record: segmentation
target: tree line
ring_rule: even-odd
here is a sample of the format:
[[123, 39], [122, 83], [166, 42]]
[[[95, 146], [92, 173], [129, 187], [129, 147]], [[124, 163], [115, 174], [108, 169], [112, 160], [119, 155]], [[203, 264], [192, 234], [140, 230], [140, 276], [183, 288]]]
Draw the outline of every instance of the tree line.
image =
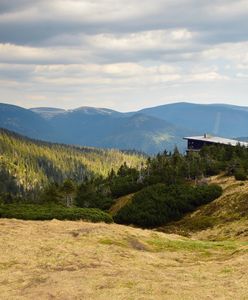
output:
[[144, 156], [131, 152], [122, 151], [111, 149], [110, 150], [85, 147], [78, 147], [52, 143], [37, 141], [27, 138], [4, 129], [0, 129], [0, 194], [6, 194], [17, 197], [36, 200], [42, 190], [51, 184], [62, 184], [66, 179], [70, 179], [77, 184], [91, 178], [100, 177], [106, 177], [112, 169], [116, 171], [125, 162], [130, 166], [136, 167], [144, 160]]
[[[248, 149], [239, 145], [237, 147], [218, 145], [206, 146], [199, 152], [180, 153], [176, 147], [173, 152], [165, 151], [152, 157], [147, 157], [133, 153], [125, 153], [115, 150], [110, 150], [72, 147], [64, 145], [38, 142], [20, 137], [3, 130], [0, 135], [0, 198], [3, 203], [15, 203], [54, 204], [65, 207], [96, 208], [107, 212], [120, 196], [135, 193], [131, 206], [124, 207], [114, 219], [118, 222], [136, 224], [140, 226], [153, 226], [178, 218], [186, 212], [194, 209], [198, 206], [213, 200], [221, 194], [221, 189], [215, 186], [208, 185], [206, 177], [221, 173], [234, 176], [239, 180], [246, 180], [248, 169]], [[141, 214], [145, 212], [145, 208], [149, 208], [146, 214]], [[141, 219], [150, 220], [146, 222]]]

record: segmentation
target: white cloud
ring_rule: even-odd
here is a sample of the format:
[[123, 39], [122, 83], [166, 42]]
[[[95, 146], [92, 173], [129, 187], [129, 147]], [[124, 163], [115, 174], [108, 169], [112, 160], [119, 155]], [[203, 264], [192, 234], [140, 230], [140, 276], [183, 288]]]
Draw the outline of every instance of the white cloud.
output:
[[111, 86], [116, 85], [124, 87], [125, 86], [130, 87], [136, 85], [140, 86], [150, 84], [159, 84], [163, 82], [171, 82], [180, 79], [179, 69], [170, 65], [146, 66], [135, 63], [118, 63], [116, 64], [111, 64], [99, 65], [95, 64], [67, 65], [39, 65], [34, 68], [34, 80], [37, 82], [41, 82], [50, 85], [70, 85], [74, 86], [87, 85], [106, 85]]
[[61, 100], [63, 105], [74, 107], [86, 98], [89, 106], [91, 101], [95, 105], [104, 103], [116, 108], [121, 105], [133, 107], [157, 104], [161, 101], [181, 100], [185, 97], [202, 101], [221, 98], [229, 102], [235, 91], [241, 101], [247, 101], [248, 87], [247, 83], [248, 55], [248, 0], [218, 0], [214, 1], [182, 0], [143, 0], [128, 0], [124, 1], [110, 0], [36, 0], [2, 0], [0, 7], [0, 77], [1, 99], [20, 103], [36, 101], [53, 105], [53, 101]]
[[225, 59], [238, 64], [239, 63], [248, 62], [248, 41], [243, 41], [245, 42], [233, 43], [228, 43], [220, 44], [216, 46], [212, 47], [210, 47], [202, 52], [202, 58], [208, 60], [216, 60]]
[[22, 64], [29, 63], [48, 63], [52, 64], [65, 63], [79, 62], [88, 59], [90, 55], [88, 49], [72, 48], [66, 48], [60, 47], [56, 48], [54, 47], [50, 48], [46, 47], [34, 47], [0, 43], [0, 61], [4, 63], [15, 63], [13, 64], [24, 63]]
[[214, 7], [213, 8], [213, 14], [218, 17], [220, 17], [224, 15], [227, 18], [233, 18], [238, 16], [239, 17], [245, 15], [247, 15], [248, 8], [248, 4], [247, 0], [238, 0], [233, 1], [231, 0], [229, 1], [217, 1], [217, 3], [212, 3]]
[[9, 22], [28, 21], [30, 22], [36, 20], [37, 22], [46, 21], [60, 21], [85, 24], [86, 23], [119, 22], [151, 15], [158, 12], [159, 8], [159, 2], [161, 1], [156, 0], [152, 3], [148, 0], [142, 0], [142, 9], [140, 6], [140, 2], [136, 0], [126, 0], [124, 2], [113, 0], [103, 0], [99, 1], [91, 0], [84, 0], [80, 1], [76, 0], [55, 0], [51, 1], [47, 0], [41, 0], [39, 1], [30, 1], [30, 5], [25, 6], [22, 10], [19, 6], [19, 10], [11, 10], [2, 14], [1, 22]]
[[50, 51], [48, 51], [45, 49], [39, 49], [25, 46], [21, 46], [9, 44], [0, 44], [0, 53], [1, 61], [5, 62], [6, 61], [13, 59], [14, 60], [17, 58], [25, 60], [42, 59], [46, 58], [51, 57]]
[[248, 79], [248, 73], [238, 73], [235, 75], [239, 78], [241, 78]]
[[228, 80], [228, 76], [221, 75], [221, 74], [215, 71], [211, 71], [213, 72], [204, 72], [192, 74], [191, 73], [187, 79], [186, 77], [186, 81], [200, 82], [205, 81], [209, 81], [224, 80]]
[[112, 34], [102, 34], [90, 36], [89, 35], [87, 39], [88, 43], [94, 47], [101, 49], [107, 49], [113, 51], [138, 51], [155, 50], [157, 51], [162, 50], [166, 50], [177, 49], [183, 46], [192, 45], [189, 43], [193, 40], [194, 33], [184, 28], [183, 29], [171, 30], [162, 30], [144, 31], [136, 33], [116, 35]]

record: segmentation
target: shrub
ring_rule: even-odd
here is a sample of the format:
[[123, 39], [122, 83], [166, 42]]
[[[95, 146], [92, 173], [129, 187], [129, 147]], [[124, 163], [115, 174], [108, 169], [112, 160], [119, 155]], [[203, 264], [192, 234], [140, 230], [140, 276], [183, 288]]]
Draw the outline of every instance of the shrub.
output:
[[86, 208], [77, 208], [75, 207], [71, 208], [67, 208], [62, 206], [56, 205], [45, 205], [23, 204], [11, 204], [7, 205], [2, 205], [0, 208], [0, 218], [13, 218], [27, 220], [49, 220], [53, 219], [64, 220], [84, 220], [94, 222], [104, 222], [109, 223], [113, 222], [112, 217], [108, 214], [98, 209]]
[[114, 201], [112, 198], [107, 195], [105, 195], [97, 190], [97, 188], [96, 184], [91, 183], [87, 183], [87, 184], [84, 183], [79, 186], [76, 196], [75, 201], [75, 205], [82, 208], [98, 208], [102, 210], [107, 210], [113, 205]]
[[143, 189], [134, 195], [132, 202], [121, 209], [114, 218], [116, 222], [120, 223], [137, 225], [143, 227], [152, 227], [159, 226], [178, 219], [187, 212], [192, 211], [198, 206], [212, 201], [221, 195], [222, 191], [221, 187], [214, 185], [199, 186], [195, 187], [186, 185], [173, 185], [167, 186], [164, 184], [156, 184]]
[[212, 161], [211, 163], [206, 165], [206, 175], [209, 176], [218, 175], [223, 168], [224, 168], [223, 163], [219, 162], [214, 162]]
[[236, 170], [235, 171], [234, 176], [236, 180], [244, 181], [247, 180], [247, 175], [244, 169], [240, 168]]
[[114, 198], [116, 198], [127, 195], [128, 194], [133, 193], [138, 191], [142, 188], [142, 184], [141, 183], [137, 183], [131, 176], [127, 176], [125, 177], [118, 177], [113, 180], [110, 186], [111, 190], [111, 193]]

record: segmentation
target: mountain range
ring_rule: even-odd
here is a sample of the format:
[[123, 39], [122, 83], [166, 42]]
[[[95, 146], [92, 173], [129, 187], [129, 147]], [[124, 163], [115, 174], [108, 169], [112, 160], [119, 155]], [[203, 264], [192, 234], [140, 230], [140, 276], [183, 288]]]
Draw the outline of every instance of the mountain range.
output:
[[104, 108], [82, 107], [76, 109], [66, 110], [58, 108], [42, 107], [27, 109], [18, 106], [0, 103], [0, 127], [8, 129], [32, 138], [53, 142], [68, 144], [99, 147], [104, 148], [135, 149], [150, 154], [154, 154], [165, 149], [171, 151], [176, 145], [183, 152], [186, 146], [182, 139], [184, 136], [195, 135], [206, 133], [231, 138], [248, 136], [248, 107], [220, 104], [211, 104], [205, 105], [182, 102], [171, 104], [148, 108], [133, 112], [124, 113], [109, 109]]

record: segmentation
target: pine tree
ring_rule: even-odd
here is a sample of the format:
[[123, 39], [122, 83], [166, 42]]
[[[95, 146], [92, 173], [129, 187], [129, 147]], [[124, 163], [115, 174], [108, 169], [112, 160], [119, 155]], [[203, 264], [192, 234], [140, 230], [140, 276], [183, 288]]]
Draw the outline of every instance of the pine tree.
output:
[[68, 179], [66, 179], [63, 183], [61, 190], [65, 197], [66, 202], [65, 202], [67, 207], [71, 207], [73, 204], [73, 199], [76, 190], [75, 185], [72, 180]]

